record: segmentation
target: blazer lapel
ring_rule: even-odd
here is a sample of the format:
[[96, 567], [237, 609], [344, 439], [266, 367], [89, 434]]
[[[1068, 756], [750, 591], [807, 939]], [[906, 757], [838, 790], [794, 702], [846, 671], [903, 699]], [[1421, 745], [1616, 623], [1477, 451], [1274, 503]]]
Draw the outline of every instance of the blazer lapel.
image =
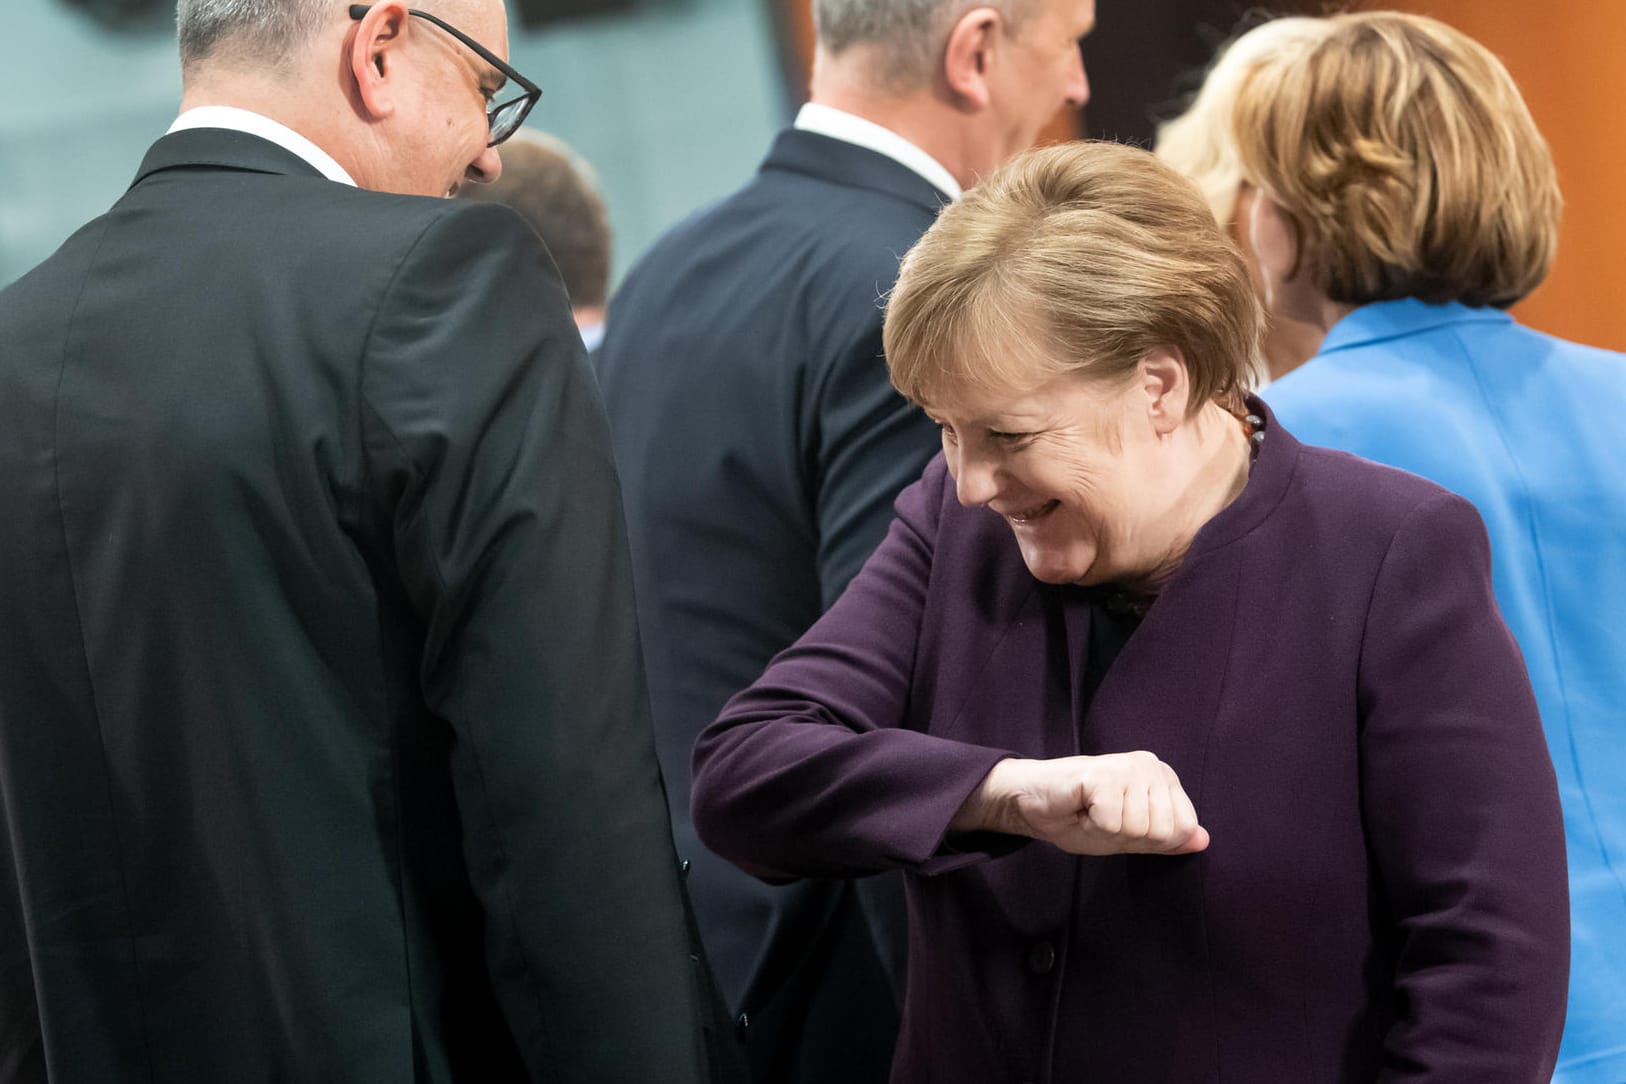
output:
[[1093, 611], [1087, 597], [1081, 590], [1058, 591], [1064, 615], [1067, 651], [1067, 666], [1062, 672], [1068, 684], [1071, 699], [1072, 751], [1075, 756], [1084, 752], [1082, 734], [1088, 706], [1082, 702], [1084, 665], [1090, 645]]
[[[1173, 767], [1195, 803], [1200, 795], [1202, 770], [1210, 735], [1220, 708], [1237, 621], [1242, 619], [1242, 556], [1239, 548], [1194, 557], [1166, 588], [1106, 674], [1088, 711], [1080, 717], [1081, 751], [1089, 755], [1146, 749]], [[1087, 647], [1089, 630], [1087, 613], [1069, 628], [1069, 639]]]

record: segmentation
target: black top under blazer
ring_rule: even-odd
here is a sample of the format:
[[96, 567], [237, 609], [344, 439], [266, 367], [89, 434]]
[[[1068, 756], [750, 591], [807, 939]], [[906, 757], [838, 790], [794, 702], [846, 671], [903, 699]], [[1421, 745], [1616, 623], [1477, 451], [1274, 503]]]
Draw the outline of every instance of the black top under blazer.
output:
[[887, 156], [822, 135], [794, 129], [781, 132], [757, 175], [744, 188], [672, 229], [641, 259], [612, 301], [598, 367], [623, 481], [660, 757], [669, 788], [680, 853], [694, 861], [688, 882], [722, 989], [750, 1021], [746, 1042], [760, 1080], [884, 1081], [896, 1031], [903, 936], [897, 881], [853, 887], [827, 881], [771, 889], [704, 851], [688, 816], [689, 759], [694, 740], [732, 694], [748, 685], [835, 600], [885, 533], [894, 499], [940, 447], [935, 426], [890, 387], [881, 344], [883, 304], [904, 253], [929, 226], [947, 197], [919, 175]]
[[126, 196], [0, 296], [0, 1075], [0, 1081], [114, 1082], [700, 1081], [696, 985], [645, 704], [619, 498], [600, 402], [554, 268], [529, 231], [506, 208], [374, 193], [331, 182], [269, 141], [205, 128], [161, 138]]

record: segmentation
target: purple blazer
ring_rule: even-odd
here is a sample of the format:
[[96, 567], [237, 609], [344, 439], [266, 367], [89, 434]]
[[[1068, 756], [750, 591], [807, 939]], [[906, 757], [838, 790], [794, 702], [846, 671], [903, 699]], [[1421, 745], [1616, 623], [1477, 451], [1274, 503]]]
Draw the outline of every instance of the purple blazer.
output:
[[[759, 876], [855, 876], [895, 867], [909, 871], [910, 947], [905, 1018], [891, 1080], [913, 1084], [1104, 1081], [1318, 1084], [1349, 1081], [1532, 1082], [1549, 1080], [1562, 1030], [1569, 959], [1564, 840], [1553, 772], [1521, 657], [1495, 607], [1485, 529], [1469, 503], [1422, 479], [1337, 452], [1301, 445], [1272, 420], [1245, 492], [1201, 530], [1181, 567], [1106, 675], [1086, 713], [1077, 700], [1092, 611], [1080, 590], [1035, 582], [999, 516], [959, 505], [941, 457], [899, 499], [890, 535], [832, 609], [728, 706], [695, 746], [694, 818], [705, 843]], [[1202, 855], [1077, 858], [1044, 844], [991, 835], [945, 839], [949, 820], [995, 762], [1007, 756], [1047, 757], [1150, 749], [1176, 769], [1213, 841]]]

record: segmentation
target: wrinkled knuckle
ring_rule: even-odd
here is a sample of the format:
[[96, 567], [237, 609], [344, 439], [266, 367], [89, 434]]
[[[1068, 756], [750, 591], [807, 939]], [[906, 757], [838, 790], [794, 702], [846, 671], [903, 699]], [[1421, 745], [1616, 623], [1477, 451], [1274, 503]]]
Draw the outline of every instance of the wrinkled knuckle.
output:
[[1133, 756], [1133, 763], [1136, 769], [1145, 777], [1153, 779], [1160, 777], [1162, 772], [1166, 767], [1156, 755], [1147, 751], [1137, 751]]

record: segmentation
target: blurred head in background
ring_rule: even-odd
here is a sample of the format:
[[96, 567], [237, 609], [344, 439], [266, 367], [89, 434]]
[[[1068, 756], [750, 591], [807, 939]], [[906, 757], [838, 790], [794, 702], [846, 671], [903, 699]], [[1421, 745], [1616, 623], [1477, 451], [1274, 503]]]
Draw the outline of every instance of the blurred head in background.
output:
[[[1255, 190], [1245, 182], [1232, 131], [1232, 117], [1239, 88], [1253, 64], [1261, 59], [1318, 40], [1331, 25], [1327, 20], [1305, 17], [1288, 17], [1267, 21], [1243, 33], [1222, 48], [1195, 98], [1183, 113], [1158, 127], [1156, 155], [1196, 183], [1217, 219], [1247, 254], [1248, 227]], [[1272, 313], [1261, 345], [1260, 374], [1274, 378], [1300, 365], [1316, 352], [1323, 334], [1310, 325]], [[1263, 295], [1263, 281], [1256, 283]]]
[[567, 289], [578, 328], [591, 349], [601, 335], [609, 286], [612, 251], [612, 235], [606, 204], [591, 166], [563, 140], [527, 129], [518, 133], [502, 147], [503, 171], [494, 184], [466, 187], [459, 192], [460, 198], [504, 204], [519, 213], [543, 241], [553, 257]]

